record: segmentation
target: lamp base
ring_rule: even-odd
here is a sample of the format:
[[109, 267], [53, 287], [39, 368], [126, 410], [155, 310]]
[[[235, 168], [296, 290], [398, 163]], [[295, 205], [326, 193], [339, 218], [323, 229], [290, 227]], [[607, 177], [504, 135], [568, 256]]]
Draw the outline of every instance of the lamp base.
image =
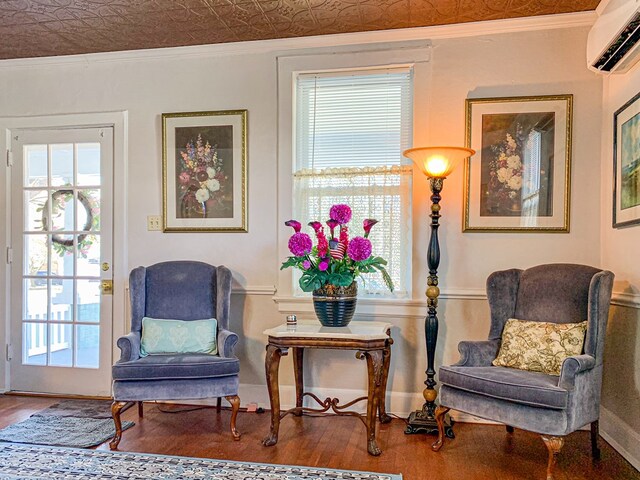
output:
[[[435, 417], [433, 413], [434, 409], [429, 404], [425, 403], [422, 409], [411, 413], [407, 421], [407, 425], [404, 432], [406, 434], [426, 433], [427, 434], [438, 434], [438, 427]], [[447, 413], [444, 420], [444, 432], [446, 436], [451, 439], [455, 438], [455, 437], [452, 427], [454, 422]]]

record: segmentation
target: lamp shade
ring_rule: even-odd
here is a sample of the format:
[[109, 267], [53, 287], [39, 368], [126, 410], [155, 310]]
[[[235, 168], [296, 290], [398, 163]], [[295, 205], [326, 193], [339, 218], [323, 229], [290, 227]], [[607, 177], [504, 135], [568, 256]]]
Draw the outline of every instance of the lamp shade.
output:
[[404, 151], [403, 155], [413, 161], [422, 171], [427, 176], [431, 178], [446, 178], [461, 160], [474, 154], [474, 150], [462, 147], [450, 147], [440, 146], [438, 147], [418, 147], [409, 149]]

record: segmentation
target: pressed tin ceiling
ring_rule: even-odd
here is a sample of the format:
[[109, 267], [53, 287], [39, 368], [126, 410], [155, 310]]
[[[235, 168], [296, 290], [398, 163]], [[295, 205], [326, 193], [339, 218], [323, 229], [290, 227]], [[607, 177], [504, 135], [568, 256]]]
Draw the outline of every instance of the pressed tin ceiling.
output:
[[0, 59], [35, 57], [246, 41], [439, 25], [594, 10], [600, 0], [298, 0], [0, 0]]

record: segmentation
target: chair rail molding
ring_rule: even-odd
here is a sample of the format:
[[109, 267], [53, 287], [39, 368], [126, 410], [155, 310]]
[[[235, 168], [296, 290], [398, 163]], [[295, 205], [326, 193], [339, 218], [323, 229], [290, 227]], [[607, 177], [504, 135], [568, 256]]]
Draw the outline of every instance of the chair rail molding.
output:
[[612, 295], [611, 304], [618, 306], [640, 309], [640, 293], [617, 292], [613, 292]]

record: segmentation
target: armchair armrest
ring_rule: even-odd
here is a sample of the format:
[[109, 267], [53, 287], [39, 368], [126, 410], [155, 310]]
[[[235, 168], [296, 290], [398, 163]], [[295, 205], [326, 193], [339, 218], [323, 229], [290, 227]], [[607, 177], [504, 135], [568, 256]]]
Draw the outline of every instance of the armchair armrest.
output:
[[136, 332], [131, 332], [125, 336], [121, 337], [117, 340], [117, 345], [121, 351], [121, 359], [117, 362], [125, 362], [135, 360], [140, 358], [140, 343], [141, 345], [140, 333]]
[[461, 355], [461, 360], [454, 365], [456, 366], [466, 366], [470, 367], [491, 366], [491, 362], [496, 358], [500, 344], [500, 340], [496, 339], [497, 340], [477, 341], [465, 341], [459, 342], [458, 347], [459, 352]]
[[572, 356], [565, 359], [562, 365], [559, 383], [560, 387], [570, 390], [574, 388], [576, 376], [580, 373], [590, 370], [595, 366], [596, 362], [595, 358], [593, 356], [586, 354], [581, 354], [583, 355]]
[[228, 330], [223, 329], [219, 329], [217, 337], [218, 351], [219, 357], [228, 358], [234, 358], [234, 348], [238, 341], [238, 335]]

